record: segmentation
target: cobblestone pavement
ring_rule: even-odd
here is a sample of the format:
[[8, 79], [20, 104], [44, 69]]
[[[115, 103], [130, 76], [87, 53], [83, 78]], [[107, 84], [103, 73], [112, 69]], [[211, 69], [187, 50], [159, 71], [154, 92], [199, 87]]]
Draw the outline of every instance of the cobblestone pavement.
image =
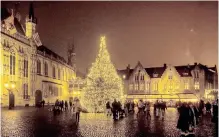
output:
[[[153, 113], [151, 113], [152, 117], [151, 120], [147, 120], [140, 117], [138, 119], [135, 115], [131, 115], [118, 121], [114, 122], [111, 117], [108, 117], [104, 114], [81, 114], [80, 124], [76, 125], [75, 120], [68, 112], [64, 112], [60, 115], [54, 116], [53, 113], [48, 111], [48, 108], [36, 108], [30, 107], [28, 108], [17, 108], [14, 110], [8, 110], [4, 108], [2, 109], [1, 128], [1, 132], [2, 136], [14, 137], [112, 137], [175, 137], [180, 137], [179, 132], [176, 128], [178, 114], [175, 108], [168, 108], [164, 120], [154, 118]], [[210, 117], [206, 116], [201, 121], [196, 131], [196, 137], [216, 137], [218, 133], [215, 124], [212, 123]]]

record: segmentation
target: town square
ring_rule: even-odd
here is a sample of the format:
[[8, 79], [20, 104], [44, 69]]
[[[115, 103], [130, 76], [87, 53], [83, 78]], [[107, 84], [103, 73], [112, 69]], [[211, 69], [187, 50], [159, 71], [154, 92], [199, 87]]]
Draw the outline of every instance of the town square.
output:
[[170, 1], [143, 1], [139, 2], [129, 1], [83, 1], [24, 1], [16, 2], [2, 1], [1, 6], [1, 34], [0, 57], [1, 124], [1, 136], [8, 137], [106, 137], [114, 136], [119, 137], [218, 137], [218, 23], [218, 1]]

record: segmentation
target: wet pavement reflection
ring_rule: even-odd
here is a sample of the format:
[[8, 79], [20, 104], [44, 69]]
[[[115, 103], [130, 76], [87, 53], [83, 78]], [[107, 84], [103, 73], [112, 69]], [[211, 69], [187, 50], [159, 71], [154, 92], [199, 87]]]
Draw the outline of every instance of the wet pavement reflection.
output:
[[[79, 122], [78, 126], [75, 122], [75, 118], [68, 112], [63, 112], [62, 114], [54, 116], [53, 113], [48, 110], [48, 108], [38, 108], [31, 107], [27, 108], [17, 108], [14, 110], [8, 110], [4, 108], [2, 110], [1, 124], [2, 136], [6, 137], [6, 136], [10, 137], [14, 136], [25, 137], [112, 137], [164, 137], [178, 137], [180, 136], [179, 132], [176, 128], [178, 117], [178, 111], [174, 108], [168, 108], [165, 115], [165, 119], [156, 118], [153, 116], [153, 112], [151, 112], [152, 119], [148, 120], [142, 116], [136, 117], [136, 115], [131, 115], [118, 121], [113, 121], [111, 117], [108, 117], [104, 114], [81, 114], [80, 124]], [[211, 122], [210, 116], [205, 116], [201, 121], [197, 128], [196, 133], [196, 137], [216, 137], [218, 133], [217, 132], [217, 128], [214, 123]]]

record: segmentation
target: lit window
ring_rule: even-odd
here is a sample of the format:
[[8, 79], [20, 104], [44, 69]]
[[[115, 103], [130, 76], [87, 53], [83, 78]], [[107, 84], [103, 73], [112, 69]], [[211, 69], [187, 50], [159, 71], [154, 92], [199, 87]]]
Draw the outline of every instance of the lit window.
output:
[[187, 82], [185, 82], [185, 89], [188, 90], [189, 88], [189, 83]]
[[154, 83], [154, 90], [157, 91], [158, 89], [158, 83], [156, 83], [158, 82]]
[[173, 86], [172, 81], [169, 85], [169, 89], [172, 90], [173, 88]]
[[23, 95], [23, 99], [28, 99], [28, 84], [24, 84], [23, 87], [23, 91], [24, 91]]
[[129, 90], [133, 90], [133, 84], [130, 84], [129, 86]]
[[139, 85], [135, 84], [135, 90], [138, 90], [138, 86]]
[[195, 89], [198, 90], [199, 88], [199, 82], [195, 82]]
[[148, 81], [146, 84], [146, 90], [149, 91], [150, 83]]
[[125, 77], [127, 76], [123, 75], [123, 79], [127, 78]]
[[141, 84], [140, 86], [140, 90], [144, 90], [144, 84]]
[[15, 54], [13, 53], [11, 53], [10, 58], [10, 75], [15, 75]]

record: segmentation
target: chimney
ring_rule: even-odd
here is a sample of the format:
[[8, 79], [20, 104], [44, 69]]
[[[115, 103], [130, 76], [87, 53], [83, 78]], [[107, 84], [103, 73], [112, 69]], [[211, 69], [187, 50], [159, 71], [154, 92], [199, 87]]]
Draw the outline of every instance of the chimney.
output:
[[165, 62], [163, 67], [166, 68], [167, 66], [167, 64]]
[[130, 65], [129, 63], [126, 69], [127, 70], [127, 74], [129, 74], [130, 70]]
[[196, 67], [197, 63], [197, 62], [195, 62], [194, 64]]

